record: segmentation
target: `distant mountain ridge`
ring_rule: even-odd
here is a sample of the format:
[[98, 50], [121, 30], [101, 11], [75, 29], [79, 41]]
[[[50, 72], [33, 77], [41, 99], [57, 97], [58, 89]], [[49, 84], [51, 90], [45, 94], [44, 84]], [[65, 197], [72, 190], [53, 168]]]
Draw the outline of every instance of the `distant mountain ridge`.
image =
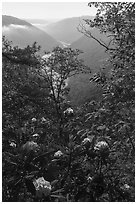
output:
[[2, 15], [2, 26], [8, 26], [12, 24], [17, 25], [23, 25], [30, 26], [31, 28], [32, 25], [26, 21], [24, 20], [22, 20], [18, 18], [11, 16], [6, 15]]
[[46, 31], [46, 32], [57, 40], [65, 42], [70, 44], [79, 39], [83, 34], [79, 32], [77, 28], [78, 28], [79, 24], [81, 23], [85, 24], [86, 23], [82, 20], [88, 18], [92, 19], [95, 17], [89, 16], [80, 16], [82, 17], [77, 17], [67, 18], [56, 22], [48, 25], [42, 28]]
[[49, 21], [44, 19], [29, 19], [25, 18], [27, 19], [22, 19], [24, 20], [28, 22], [28, 23], [35, 24], [45, 24], [49, 23]]
[[16, 45], [20, 47], [24, 47], [28, 45], [32, 45], [35, 41], [36, 42], [41, 46], [41, 54], [44, 54], [44, 51], [52, 51], [53, 48], [57, 46], [61, 46], [63, 45], [45, 32], [41, 30], [29, 23], [25, 21], [15, 17], [11, 16], [7, 16], [3, 15], [2, 18], [2, 35], [6, 36], [7, 39], [13, 42], [13, 45]]

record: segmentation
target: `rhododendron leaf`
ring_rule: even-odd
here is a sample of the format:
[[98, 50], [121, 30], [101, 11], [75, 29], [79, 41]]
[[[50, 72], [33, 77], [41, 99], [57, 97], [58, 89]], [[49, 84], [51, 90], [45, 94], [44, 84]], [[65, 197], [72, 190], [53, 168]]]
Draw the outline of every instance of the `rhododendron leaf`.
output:
[[63, 188], [52, 192], [52, 194], [56, 194], [62, 192], [64, 189]]
[[62, 200], [63, 198], [64, 202], [66, 198], [64, 196], [58, 195], [51, 195], [52, 198], [57, 198]]
[[54, 180], [51, 182], [51, 186], [53, 186], [57, 184], [58, 182], [58, 180]]

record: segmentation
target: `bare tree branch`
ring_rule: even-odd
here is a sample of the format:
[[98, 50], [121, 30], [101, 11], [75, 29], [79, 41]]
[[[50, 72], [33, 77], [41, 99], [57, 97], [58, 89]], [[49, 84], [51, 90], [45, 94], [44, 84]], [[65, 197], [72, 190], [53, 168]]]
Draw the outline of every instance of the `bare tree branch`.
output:
[[91, 32], [92, 31], [87, 30], [85, 26], [83, 24], [79, 24], [78, 29], [78, 31], [82, 33], [89, 38], [91, 38], [98, 42], [98, 43], [106, 49], [106, 51], [114, 51], [117, 49], [113, 48], [109, 48], [110, 42], [109, 45], [106, 45], [105, 41], [104, 43], [100, 38], [100, 40], [93, 36]]

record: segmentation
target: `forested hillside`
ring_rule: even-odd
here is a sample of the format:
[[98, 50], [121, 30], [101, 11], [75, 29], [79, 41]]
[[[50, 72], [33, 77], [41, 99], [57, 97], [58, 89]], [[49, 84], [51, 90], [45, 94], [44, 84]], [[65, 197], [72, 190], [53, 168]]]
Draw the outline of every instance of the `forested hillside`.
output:
[[[86, 38], [90, 38], [96, 45], [100, 46], [96, 53], [99, 57], [101, 49], [104, 49], [110, 66], [109, 74], [102, 69], [105, 65], [98, 63], [101, 59], [91, 56], [95, 66], [99, 64], [100, 68], [94, 70], [94, 74], [91, 74], [91, 67], [86, 66], [85, 62], [80, 59], [81, 51], [73, 47], [54, 47], [51, 52], [46, 52], [45, 57], [41, 58], [39, 44], [35, 43], [24, 47], [13, 46], [5, 36], [2, 40], [2, 130], [2, 201], [7, 202], [135, 202], [135, 3], [131, 2], [105, 2], [97, 3], [89, 2], [88, 7], [97, 7], [97, 12], [94, 19], [86, 19], [86, 27], [82, 27], [81, 31], [86, 37], [82, 37], [80, 46], [82, 41], [86, 42]], [[70, 96], [71, 92], [68, 79], [77, 79], [82, 82], [81, 74], [85, 74], [87, 83], [92, 83], [97, 89], [93, 90], [93, 97], [86, 98], [83, 88], [84, 102], [83, 98], [81, 104], [74, 104]], [[111, 40], [107, 43], [101, 40], [95, 34], [94, 29], [98, 29], [103, 35], [107, 35]], [[77, 95], [74, 101], [78, 101], [81, 95]]]
[[[104, 34], [100, 33], [98, 29], [96, 28], [92, 29], [87, 27], [87, 25], [79, 24], [78, 29], [81, 31], [82, 37], [81, 37], [70, 45], [70, 47], [74, 49], [78, 49], [84, 51], [79, 55], [79, 59], [83, 60], [85, 65], [86, 65], [90, 68], [91, 72], [91, 74], [82, 74], [75, 76], [74, 77], [70, 79], [70, 97], [72, 100], [73, 104], [79, 105], [82, 104], [88, 100], [100, 100], [102, 94], [101, 87], [97, 86], [96, 85], [96, 84], [90, 81], [90, 79], [93, 75], [94, 74], [99, 71], [103, 68], [103, 70], [102, 71], [108, 75], [109, 75], [111, 68], [111, 63], [108, 62], [109, 57], [108, 53], [107, 53], [105, 48], [98, 43], [95, 39], [90, 38], [83, 34], [81, 27], [88, 30], [89, 31], [98, 39], [104, 42], [105, 43], [109, 43], [110, 39]], [[87, 19], [85, 16], [85, 20]]]

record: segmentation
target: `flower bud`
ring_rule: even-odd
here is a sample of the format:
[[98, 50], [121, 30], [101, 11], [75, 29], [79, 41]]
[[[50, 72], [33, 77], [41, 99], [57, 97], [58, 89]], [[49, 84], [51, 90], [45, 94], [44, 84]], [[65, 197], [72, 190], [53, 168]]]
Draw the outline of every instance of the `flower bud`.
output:
[[33, 137], [39, 137], [39, 135], [40, 134], [37, 133], [33, 134]]
[[56, 152], [55, 151], [54, 157], [58, 158], [62, 156], [63, 154], [60, 150]]
[[127, 184], [124, 184], [124, 189], [129, 190], [130, 188], [131, 187]]
[[67, 116], [73, 116], [74, 112], [72, 108], [68, 108], [64, 111], [64, 115]]
[[91, 140], [90, 138], [84, 138], [83, 142], [82, 140], [82, 145], [88, 148], [89, 146], [90, 148]]
[[36, 122], [38, 120], [36, 118], [32, 118], [31, 120], [32, 122]]
[[101, 156], [101, 157], [105, 157], [108, 156], [109, 152], [109, 147], [107, 142], [103, 141], [99, 141], [95, 146], [94, 148], [95, 152]]

